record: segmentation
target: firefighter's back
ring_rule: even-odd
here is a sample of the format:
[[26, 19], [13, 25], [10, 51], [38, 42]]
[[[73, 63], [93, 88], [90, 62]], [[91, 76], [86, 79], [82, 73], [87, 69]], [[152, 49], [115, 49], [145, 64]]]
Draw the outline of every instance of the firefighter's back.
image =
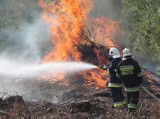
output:
[[130, 58], [127, 59], [123, 60], [122, 60], [119, 65], [119, 69], [121, 74], [121, 78], [123, 83], [125, 87], [137, 87], [139, 84], [136, 74], [136, 67], [137, 63], [134, 59]]

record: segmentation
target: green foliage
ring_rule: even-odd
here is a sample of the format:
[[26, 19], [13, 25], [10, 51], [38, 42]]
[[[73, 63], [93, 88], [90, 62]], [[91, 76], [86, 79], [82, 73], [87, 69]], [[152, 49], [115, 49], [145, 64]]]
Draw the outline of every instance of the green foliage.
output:
[[124, 0], [123, 9], [123, 25], [126, 32], [127, 36], [130, 41], [130, 46], [134, 53], [136, 57], [138, 57], [143, 63], [147, 63], [147, 64], [151, 63], [155, 63], [160, 62], [160, 18], [160, 0]]

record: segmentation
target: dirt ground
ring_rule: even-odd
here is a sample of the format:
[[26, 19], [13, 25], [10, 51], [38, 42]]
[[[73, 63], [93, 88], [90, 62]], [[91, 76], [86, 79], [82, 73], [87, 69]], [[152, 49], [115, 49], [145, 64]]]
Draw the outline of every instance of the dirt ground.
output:
[[128, 112], [127, 105], [126, 105], [122, 107], [114, 108], [112, 104], [112, 100], [111, 96], [109, 92], [96, 92], [84, 95], [79, 93], [74, 93], [77, 91], [73, 90], [68, 91], [70, 92], [63, 93], [63, 95], [55, 96], [53, 100], [52, 101], [40, 100], [23, 100], [23, 97], [19, 96], [18, 95], [9, 97], [6, 99], [1, 99], [0, 102], [1, 106], [0, 107], [1, 119], [54, 119], [159, 119], [160, 117], [160, 103], [141, 92], [141, 96], [139, 104], [139, 107], [136, 112]]

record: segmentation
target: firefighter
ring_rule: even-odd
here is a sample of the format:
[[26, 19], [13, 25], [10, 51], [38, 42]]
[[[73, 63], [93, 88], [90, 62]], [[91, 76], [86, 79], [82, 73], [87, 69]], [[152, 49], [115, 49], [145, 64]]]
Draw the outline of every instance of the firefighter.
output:
[[119, 64], [117, 68], [117, 76], [121, 79], [124, 86], [124, 88], [126, 92], [128, 107], [129, 111], [136, 111], [137, 107], [138, 107], [139, 95], [139, 85], [142, 84], [143, 78], [142, 80], [143, 75], [142, 77], [142, 72], [140, 67], [138, 63], [132, 58], [132, 52], [131, 54], [130, 49], [125, 48], [123, 51], [123, 58], [121, 62]]
[[[113, 102], [113, 106], [115, 107], [119, 107], [125, 104], [125, 101], [124, 96], [122, 90], [122, 84], [121, 80], [117, 77], [116, 72], [116, 71], [118, 64], [121, 60], [120, 53], [118, 49], [114, 47], [112, 47], [109, 51], [109, 56], [112, 56], [112, 60], [110, 61], [110, 65], [108, 69], [109, 69], [109, 74], [110, 76], [108, 86], [110, 89], [112, 94]], [[106, 67], [103, 68], [102, 66], [102, 69], [105, 69]]]

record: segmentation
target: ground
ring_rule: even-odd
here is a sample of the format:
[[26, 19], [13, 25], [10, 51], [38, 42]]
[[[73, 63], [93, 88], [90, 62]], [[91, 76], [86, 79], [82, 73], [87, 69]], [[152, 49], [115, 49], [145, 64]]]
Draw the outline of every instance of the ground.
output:
[[[13, 96], [7, 99], [3, 100], [3, 103], [1, 103], [1, 109], [0, 107], [1, 117], [3, 119], [9, 119], [4, 117], [10, 117], [14, 119], [18, 119], [24, 117], [26, 118], [24, 119], [144, 119], [156, 119], [160, 118], [160, 103], [147, 95], [143, 92], [141, 90], [141, 95], [139, 105], [139, 107], [136, 112], [128, 112], [127, 106], [126, 105], [122, 107], [114, 108], [112, 104], [112, 99], [110, 93], [106, 91], [104, 92], [99, 92], [99, 91], [92, 93], [83, 94], [73, 93], [76, 91], [74, 90], [67, 92], [62, 95], [58, 97], [55, 97], [54, 100], [50, 101], [42, 100], [25, 100], [25, 102], [21, 96]], [[71, 95], [67, 97], [66, 95]]]

